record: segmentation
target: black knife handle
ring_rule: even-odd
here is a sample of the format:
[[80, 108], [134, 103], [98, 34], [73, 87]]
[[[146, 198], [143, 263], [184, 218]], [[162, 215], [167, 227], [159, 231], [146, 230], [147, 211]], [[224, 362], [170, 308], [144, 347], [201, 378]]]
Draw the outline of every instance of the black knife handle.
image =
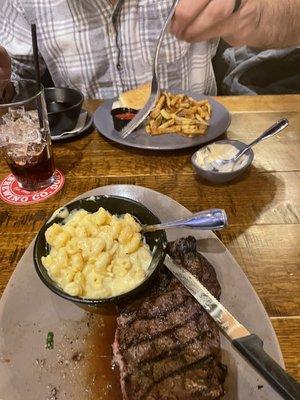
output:
[[256, 334], [251, 334], [251, 335], [238, 339], [233, 340], [232, 343], [237, 350], [249, 361], [252, 365], [266, 380], [282, 397], [283, 399], [290, 400], [300, 400], [300, 384], [275, 362], [264, 350], [262, 341]]

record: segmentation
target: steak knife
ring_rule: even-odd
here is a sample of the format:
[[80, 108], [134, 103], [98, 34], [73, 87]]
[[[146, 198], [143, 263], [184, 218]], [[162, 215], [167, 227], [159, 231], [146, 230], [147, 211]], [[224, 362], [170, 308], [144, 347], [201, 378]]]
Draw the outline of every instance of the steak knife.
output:
[[187, 270], [174, 262], [169, 255], [166, 256], [164, 263], [171, 272], [183, 285], [202, 306], [214, 320], [225, 334], [232, 344], [246, 359], [266, 380], [281, 396], [284, 400], [300, 400], [300, 384], [282, 368], [264, 351], [262, 340], [256, 335], [251, 333], [229, 313], [223, 305]]

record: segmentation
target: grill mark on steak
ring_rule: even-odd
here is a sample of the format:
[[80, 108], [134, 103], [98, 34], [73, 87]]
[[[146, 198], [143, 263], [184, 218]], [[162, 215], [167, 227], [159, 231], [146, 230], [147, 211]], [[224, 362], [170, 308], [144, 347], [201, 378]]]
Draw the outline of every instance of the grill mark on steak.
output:
[[[201, 374], [204, 379], [208, 374], [210, 372], [209, 367], [213, 361], [213, 357], [210, 355], [204, 357], [201, 359], [189, 364], [185, 365], [181, 367], [176, 370], [171, 371], [164, 376], [156, 380], [142, 373], [139, 378], [139, 380], [133, 383], [130, 381], [131, 386], [132, 384], [132, 391], [135, 395], [134, 399], [137, 398], [141, 400], [145, 398], [148, 400], [148, 394], [152, 391], [154, 387], [169, 379], [173, 377], [180, 376], [190, 371], [194, 371], [201, 368]], [[129, 382], [128, 375], [125, 378], [125, 384]]]
[[[215, 365], [211, 359], [206, 360], [189, 367], [186, 371], [182, 371], [178, 374], [173, 374], [161, 381], [154, 384], [141, 400], [175, 400], [213, 400], [220, 399], [224, 392], [223, 387], [224, 376], [226, 372], [221, 364]], [[212, 382], [211, 386], [207, 387], [207, 381]], [[175, 397], [172, 393], [176, 393]]]
[[[155, 360], [158, 360], [165, 356], [171, 355], [175, 350], [180, 348], [191, 342], [196, 338], [206, 335], [210, 338], [212, 337], [211, 331], [217, 329], [211, 322], [209, 318], [205, 313], [205, 312], [201, 307], [198, 318], [190, 321], [185, 325], [175, 328], [166, 335], [155, 337], [150, 340], [145, 341], [137, 345], [127, 349], [124, 358], [128, 363], [130, 365], [134, 365], [136, 361], [135, 362], [137, 356], [139, 360], [138, 365]], [[202, 314], [204, 314], [207, 319], [207, 327], [205, 330], [203, 324], [199, 324], [198, 319], [201, 318], [201, 322], [203, 322]], [[216, 341], [215, 347], [219, 346], [219, 341]], [[199, 328], [201, 328], [201, 333], [199, 334]], [[149, 351], [151, 356], [149, 359]]]
[[170, 334], [174, 331], [175, 328], [185, 327], [192, 319], [197, 313], [196, 311], [193, 316], [191, 316], [185, 320], [184, 320], [180, 322], [176, 325], [172, 326], [169, 328], [161, 332], [156, 333], [151, 336], [149, 335], [148, 337], [146, 336], [138, 339], [138, 338], [133, 339], [132, 341], [122, 346], [121, 344], [120, 349], [125, 350], [129, 350], [132, 346], [136, 346], [140, 344], [146, 343], [153, 339], [159, 339], [164, 336]]
[[[199, 333], [199, 331], [191, 326], [194, 322], [193, 320], [189, 324], [179, 328], [174, 332], [170, 332], [170, 334], [144, 343], [128, 350], [126, 357], [125, 356], [126, 361], [134, 363], [137, 353], [139, 357], [139, 361], [137, 362], [137, 366], [143, 365], [147, 363], [158, 361], [165, 357], [170, 356], [176, 351], [192, 343], [196, 339], [198, 339], [204, 336], [203, 332]], [[180, 330], [184, 331], [185, 335], [184, 334], [180, 335]], [[150, 351], [150, 357], [148, 356]]]
[[[188, 292], [167, 270], [163, 269], [159, 274], [157, 282], [148, 293], [147, 297], [132, 304], [123, 310], [118, 320], [118, 325], [113, 348], [116, 361], [120, 368], [122, 392], [125, 400], [213, 400], [220, 399], [224, 392], [223, 385], [226, 374], [226, 369], [220, 362], [220, 344], [218, 327], [204, 310]], [[204, 257], [196, 252], [196, 239], [189, 237], [169, 244], [168, 252], [174, 260], [191, 272], [218, 298], [220, 294], [220, 287], [213, 268]]]
[[[145, 363], [146, 363], [148, 368], [150, 363], [151, 364], [155, 362], [164, 361], [167, 357], [171, 357], [172, 358], [176, 356], [177, 358], [178, 353], [179, 353], [183, 351], [189, 346], [193, 344], [193, 346], [195, 342], [200, 341], [203, 339], [204, 335], [202, 332], [195, 337], [193, 337], [186, 342], [182, 344], [177, 342], [175, 346], [168, 349], [162, 352], [154, 357], [147, 358], [138, 362], [137, 365], [141, 367], [145, 367]], [[178, 352], [177, 354], [175, 353], [177, 350]]]
[[177, 370], [170, 373], [162, 378], [155, 381], [151, 384], [143, 394], [141, 394], [140, 400], [142, 400], [146, 399], [155, 386], [170, 378], [183, 374], [188, 371], [192, 371], [200, 367], [201, 366], [202, 367], [211, 362], [212, 361], [212, 357], [211, 356], [207, 356], [203, 358], [202, 359], [188, 365], [186, 365], [181, 368], [177, 369]]
[[186, 325], [189, 321], [199, 313], [199, 309], [195, 307], [194, 303], [190, 297], [184, 304], [171, 312], [167, 316], [149, 320], [137, 320], [128, 328], [126, 324], [122, 325], [124, 329], [122, 331], [119, 338], [122, 342], [121, 346], [122, 350], [127, 349], [132, 346], [148, 340], [152, 340], [152, 339], [168, 333], [178, 327]]
[[148, 376], [152, 376], [155, 381], [163, 379], [166, 375], [166, 370], [168, 375], [184, 367], [195, 363], [210, 355], [210, 350], [205, 342], [206, 336], [204, 333], [203, 335], [199, 335], [199, 338], [193, 340], [189, 343], [181, 347], [177, 353], [173, 352], [164, 358], [160, 358], [154, 362], [147, 362], [142, 368], [142, 373]]
[[[205, 333], [200, 334], [198, 338], [194, 338], [189, 342], [179, 348], [177, 352], [172, 352], [170, 354], [150, 362], [145, 362], [145, 365], [140, 366], [139, 375], [142, 374], [145, 379], [150, 378], [151, 381], [158, 382], [179, 371], [189, 366], [206, 359], [207, 357], [211, 356], [212, 351], [212, 347], [208, 345], [210, 338]], [[135, 378], [131, 379], [131, 385], [134, 392], [137, 392], [140, 381], [140, 375], [137, 384]], [[219, 345], [219, 340], [216, 340], [214, 344], [216, 351], [218, 351]], [[132, 372], [129, 368], [128, 373]], [[146, 386], [146, 381], [143, 385]]]
[[157, 318], [158, 317], [164, 317], [167, 313], [171, 312], [184, 305], [188, 296], [184, 296], [184, 299], [179, 303], [175, 303], [170, 300], [172, 299], [166, 299], [170, 301], [170, 307], [164, 307], [160, 310], [159, 308], [150, 309], [141, 311], [140, 309], [138, 313], [134, 314], [130, 320], [128, 317], [127, 321], [128, 327], [134, 323], [137, 319], [146, 321]]

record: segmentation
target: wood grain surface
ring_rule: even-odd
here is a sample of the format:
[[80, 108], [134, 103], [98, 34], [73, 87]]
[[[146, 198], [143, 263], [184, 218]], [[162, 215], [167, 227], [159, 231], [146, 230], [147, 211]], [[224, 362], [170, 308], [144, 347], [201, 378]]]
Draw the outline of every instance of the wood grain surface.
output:
[[[290, 127], [277, 137], [255, 147], [255, 159], [250, 171], [237, 180], [225, 185], [217, 186], [198, 179], [192, 170], [190, 159], [194, 149], [162, 153], [126, 148], [101, 137], [98, 132], [94, 131], [77, 140], [53, 145], [57, 167], [64, 172], [66, 181], [62, 190], [53, 197], [44, 202], [29, 206], [12, 206], [0, 201], [0, 294], [2, 293], [19, 259], [45, 220], [55, 209], [84, 192], [103, 185], [122, 183], [136, 184], [156, 190], [171, 197], [192, 211], [213, 207], [223, 208], [227, 211], [230, 224], [229, 228], [217, 234], [232, 253], [247, 275], [267, 310], [278, 337], [288, 371], [300, 380], [300, 276], [299, 272], [300, 256], [300, 133], [300, 95], [281, 96], [221, 97], [216, 99], [229, 109], [232, 115], [232, 123], [225, 136], [249, 142], [270, 125], [285, 116], [290, 120]], [[90, 100], [84, 104], [91, 113], [99, 106], [100, 101]], [[0, 160], [0, 179], [4, 178], [9, 172], [4, 160]]]

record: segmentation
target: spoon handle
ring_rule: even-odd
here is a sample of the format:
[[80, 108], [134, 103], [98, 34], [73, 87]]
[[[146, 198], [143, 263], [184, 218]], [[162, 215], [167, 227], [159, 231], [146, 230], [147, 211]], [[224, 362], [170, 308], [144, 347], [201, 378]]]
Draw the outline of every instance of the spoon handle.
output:
[[254, 146], [256, 144], [261, 141], [273, 136], [277, 134], [284, 129], [289, 125], [289, 121], [286, 119], [281, 119], [272, 126], [269, 128], [264, 132], [256, 139], [247, 146], [251, 147]]
[[273, 125], [265, 131], [257, 138], [244, 148], [241, 152], [236, 155], [235, 160], [235, 161], [243, 155], [247, 150], [255, 145], [261, 141], [262, 141], [271, 137], [277, 134], [284, 129], [289, 125], [289, 121], [285, 118], [280, 120]]
[[194, 214], [187, 218], [177, 220], [159, 224], [155, 225], [151, 225], [145, 226], [142, 229], [143, 232], [149, 232], [171, 228], [186, 228], [190, 229], [213, 230], [218, 230], [224, 228], [227, 224], [227, 216], [225, 211], [221, 209], [209, 209], [211, 210], [202, 211]]

